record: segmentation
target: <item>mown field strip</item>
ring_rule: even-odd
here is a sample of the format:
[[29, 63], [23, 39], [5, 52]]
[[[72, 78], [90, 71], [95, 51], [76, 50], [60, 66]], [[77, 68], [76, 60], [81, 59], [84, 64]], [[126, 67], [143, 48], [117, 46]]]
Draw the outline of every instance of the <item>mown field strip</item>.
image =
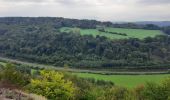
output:
[[99, 32], [98, 29], [88, 29], [74, 28], [68, 27], [64, 27], [59, 30], [62, 32], [68, 32], [66, 33], [74, 31], [76, 32], [80, 32], [81, 35], [91, 35], [95, 37], [98, 35], [100, 36], [104, 36], [111, 39], [123, 39], [134, 38], [143, 39], [147, 37], [155, 37], [157, 35], [163, 35], [164, 33], [159, 30], [153, 30], [137, 29], [133, 29], [121, 28], [117, 28], [105, 27], [105, 31], [114, 32], [122, 33], [126, 33], [127, 35], [128, 36], [124, 36], [115, 34], [111, 34], [104, 32]]
[[166, 74], [154, 75], [102, 75], [98, 74], [82, 73], [72, 73], [80, 77], [87, 78], [95, 78], [93, 79], [100, 80], [111, 81], [115, 83], [115, 85], [121, 86], [129, 88], [133, 88], [139, 85], [146, 84], [146, 82], [153, 82], [160, 83], [162, 79], [167, 78], [165, 77], [170, 77], [170, 74]]

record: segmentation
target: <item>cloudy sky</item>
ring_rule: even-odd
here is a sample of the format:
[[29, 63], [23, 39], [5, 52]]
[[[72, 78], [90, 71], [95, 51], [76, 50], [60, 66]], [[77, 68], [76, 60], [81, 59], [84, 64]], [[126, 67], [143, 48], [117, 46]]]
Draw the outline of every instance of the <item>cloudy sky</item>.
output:
[[30, 16], [36, 17], [40, 16], [43, 17], [47, 17], [45, 16], [52, 17], [64, 17], [68, 18], [89, 19], [95, 19], [105, 21], [158, 21], [162, 21], [166, 20], [170, 21], [170, 0], [0, 0], [0, 16], [27, 16], [32, 17]]

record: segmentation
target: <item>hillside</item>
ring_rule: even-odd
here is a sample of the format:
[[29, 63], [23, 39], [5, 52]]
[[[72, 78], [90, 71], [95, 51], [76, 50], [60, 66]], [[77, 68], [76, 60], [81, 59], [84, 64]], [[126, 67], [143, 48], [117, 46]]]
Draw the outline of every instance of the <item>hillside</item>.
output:
[[[99, 36], [104, 36], [110, 39], [123, 39], [134, 38], [143, 39], [147, 37], [155, 37], [157, 35], [163, 35], [164, 33], [159, 30], [154, 30], [138, 29], [133, 29], [123, 28], [119, 28], [105, 27], [105, 31], [109, 31], [107, 32], [102, 32], [98, 30], [100, 29], [88, 29], [74, 28], [66, 27], [62, 27], [61, 29], [60, 27], [60, 32], [68, 32], [66, 33], [73, 32], [80, 32], [81, 35], [91, 35], [95, 37], [98, 35]], [[114, 33], [107, 33], [109, 32], [116, 32]]]
[[162, 27], [166, 26], [170, 26], [170, 21], [143, 21], [139, 22], [134, 22], [137, 24], [144, 25], [148, 24], [152, 24]]
[[[39, 18], [31, 17], [9, 17], [5, 18], [0, 18], [0, 55], [17, 59], [26, 60], [26, 61], [39, 63], [58, 66], [64, 66], [76, 68], [99, 69], [112, 68], [110, 69], [119, 68], [149, 68], [168, 69], [170, 64], [170, 37], [165, 34], [158, 36], [155, 35], [162, 34], [160, 27], [152, 25], [143, 26], [139, 26], [132, 24], [122, 24], [116, 25], [109, 22], [103, 22], [92, 20], [83, 20], [71, 19], [59, 18], [37, 17]], [[76, 31], [70, 32], [61, 32], [62, 27], [77, 27]], [[137, 27], [141, 29], [128, 29]], [[105, 36], [96, 34], [103, 34], [108, 34]], [[123, 27], [121, 28], [114, 28], [116, 27]], [[123, 37], [130, 37], [128, 38], [121, 38]], [[160, 30], [154, 30], [158, 28]], [[117, 38], [116, 40], [112, 38]], [[96, 31], [100, 31], [99, 33]]]
[[0, 0], [0, 100], [170, 100], [170, 10], [170, 0]]
[[[102, 22], [91, 20], [82, 20], [58, 18], [0, 18], [1, 23], [0, 24], [0, 99], [19, 99], [17, 98], [28, 100], [46, 100], [46, 98], [52, 100], [128, 100], [151, 100], [156, 100], [155, 98], [162, 100], [168, 100], [169, 96], [169, 86], [170, 80], [169, 76], [170, 62], [170, 36], [166, 34], [170, 31], [167, 27], [162, 28], [153, 25], [139, 26], [128, 24], [121, 24], [117, 25], [107, 22]], [[162, 33], [166, 31], [166, 33]]]

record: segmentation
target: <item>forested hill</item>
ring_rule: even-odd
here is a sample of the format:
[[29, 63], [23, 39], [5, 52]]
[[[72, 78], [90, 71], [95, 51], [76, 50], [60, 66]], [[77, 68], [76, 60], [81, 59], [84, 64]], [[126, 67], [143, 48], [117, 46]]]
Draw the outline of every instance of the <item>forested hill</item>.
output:
[[170, 26], [167, 26], [163, 27], [152, 24], [144, 24], [128, 23], [114, 23], [107, 21], [103, 22], [94, 20], [89, 20], [85, 19], [83, 20], [73, 19], [58, 17], [0, 17], [0, 23], [7, 24], [7, 25], [11, 24], [22, 25], [46, 25], [51, 26], [57, 29], [59, 28], [66, 27], [76, 27], [88, 29], [95, 28], [98, 26], [112, 27], [119, 28], [126, 28], [141, 29], [156, 30], [160, 30], [168, 34], [170, 34]]
[[102, 22], [94, 20], [84, 20], [72, 19], [57, 17], [1, 17], [0, 19], [0, 23], [9, 24], [25, 25], [42, 25], [40, 24], [50, 25], [54, 27], [54, 28], [69, 27], [73, 27], [88, 28], [95, 28], [97, 24], [98, 25], [101, 25], [110, 26], [113, 24], [110, 22]]
[[[113, 24], [109, 22], [101, 22], [93, 20], [79, 20], [75, 19], [55, 18], [37, 18], [10, 17], [6, 18], [0, 18], [0, 54], [3, 56], [11, 57], [39, 63], [48, 64], [59, 66], [82, 67], [87, 67], [102, 68], [109, 67], [107, 68], [124, 67], [153, 67], [168, 68], [170, 65], [170, 37], [166, 35], [158, 36], [152, 38], [148, 37], [142, 40], [134, 38], [125, 39], [121, 40], [112, 40], [107, 38], [103, 36], [97, 36], [95, 37], [91, 35], [81, 35], [75, 32], [71, 32], [67, 33], [59, 31], [60, 28], [65, 27], [73, 27], [86, 28], [84, 29], [91, 28], [96, 28], [97, 25], [109, 27], [134, 28], [140, 28], [144, 29], [144, 26], [135, 26], [135, 24]], [[159, 28], [160, 30], [165, 28], [160, 27], [151, 25], [147, 25], [147, 29], [152, 29]]]
[[161, 27], [166, 26], [170, 26], [170, 21], [143, 21], [139, 22], [136, 22], [134, 23], [144, 25], [149, 24], [153, 24]]

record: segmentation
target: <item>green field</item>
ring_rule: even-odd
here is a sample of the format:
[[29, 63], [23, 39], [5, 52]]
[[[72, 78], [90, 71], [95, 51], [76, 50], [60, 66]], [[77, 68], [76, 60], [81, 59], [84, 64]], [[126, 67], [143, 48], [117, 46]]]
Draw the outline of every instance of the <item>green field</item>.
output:
[[102, 80], [111, 81], [115, 83], [115, 85], [122, 86], [129, 88], [132, 88], [139, 85], [144, 84], [147, 82], [154, 82], [158, 83], [162, 81], [161, 80], [167, 77], [170, 77], [170, 74], [166, 74], [154, 75], [103, 75], [97, 74], [81, 73], [73, 73], [80, 77], [87, 78], [95, 78], [97, 80]]
[[98, 31], [98, 29], [86, 29], [74, 28], [64, 27], [60, 29], [61, 32], [65, 32], [76, 31], [80, 32], [81, 35], [93, 35], [95, 37], [96, 35], [103, 36], [104, 36], [111, 39], [121, 39], [132, 38], [136, 38], [143, 39], [147, 37], [155, 37], [153, 36], [164, 34], [159, 30], [152, 30], [136, 29], [132, 29], [118, 28], [114, 28], [106, 27], [105, 30], [106, 31], [112, 32], [125, 33], [128, 35], [126, 36], [125, 36], [114, 34], [107, 33]]
[[0, 61], [0, 65], [6, 66], [5, 65], [7, 64], [5, 63]]

